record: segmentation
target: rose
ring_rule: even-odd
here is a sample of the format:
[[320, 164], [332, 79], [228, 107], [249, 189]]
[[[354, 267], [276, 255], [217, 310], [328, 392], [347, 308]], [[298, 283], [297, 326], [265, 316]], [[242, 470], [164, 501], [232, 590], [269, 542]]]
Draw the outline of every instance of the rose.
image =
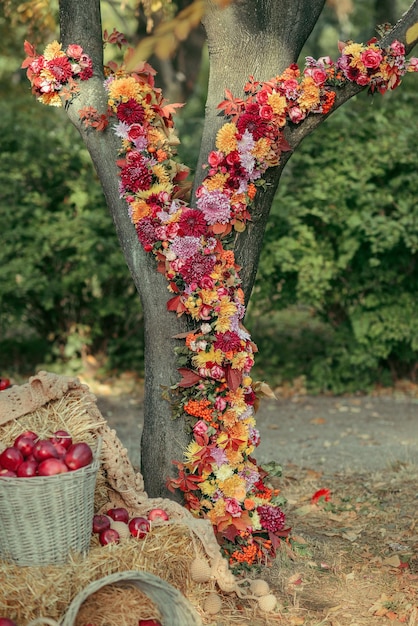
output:
[[370, 48], [365, 49], [360, 55], [361, 60], [366, 68], [373, 69], [377, 69], [381, 62], [383, 57], [381, 51]]
[[271, 120], [273, 117], [273, 110], [271, 106], [269, 105], [264, 105], [260, 107], [260, 109], [259, 113], [261, 118], [265, 120]]
[[320, 86], [324, 84], [327, 78], [327, 74], [325, 70], [321, 68], [308, 68], [304, 71], [305, 75], [310, 76], [314, 81], [316, 85]]
[[396, 55], [403, 56], [405, 55], [405, 45], [400, 42], [396, 40], [391, 44], [390, 48], [392, 52]]
[[293, 107], [288, 110], [288, 114], [290, 119], [293, 123], [298, 123], [302, 121], [306, 116], [306, 115], [302, 110], [300, 107], [296, 106], [294, 107]]
[[233, 517], [238, 517], [242, 514], [242, 510], [240, 505], [238, 501], [235, 499], [227, 499], [226, 502], [226, 508], [225, 506], [226, 512], [227, 512]]
[[207, 424], [204, 421], [200, 420], [194, 425], [193, 430], [195, 436], [202, 436], [207, 433], [208, 428]]
[[78, 60], [82, 57], [83, 51], [82, 47], [76, 44], [70, 44], [67, 49], [67, 56], [73, 59]]

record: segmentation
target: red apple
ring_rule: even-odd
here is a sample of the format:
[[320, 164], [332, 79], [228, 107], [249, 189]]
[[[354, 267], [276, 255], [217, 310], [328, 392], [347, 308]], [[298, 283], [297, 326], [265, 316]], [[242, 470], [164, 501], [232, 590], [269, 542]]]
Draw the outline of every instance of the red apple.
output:
[[41, 439], [36, 442], [33, 449], [33, 455], [35, 459], [39, 462], [41, 462], [49, 458], [58, 458], [58, 453], [51, 441], [45, 439]]
[[169, 517], [166, 511], [162, 509], [158, 508], [157, 508], [150, 510], [148, 514], [148, 520], [153, 521], [157, 520], [158, 519], [165, 521], [166, 521], [170, 518]]
[[14, 447], [21, 451], [22, 455], [26, 458], [32, 453], [35, 443], [34, 439], [30, 437], [27, 437], [23, 435], [19, 435], [15, 440], [13, 446]]
[[0, 391], [2, 391], [10, 387], [11, 386], [10, 381], [8, 378], [1, 378], [0, 376]]
[[38, 476], [48, 476], [65, 473], [70, 470], [62, 459], [52, 458], [48, 458], [43, 461], [39, 463], [38, 470]]
[[115, 530], [110, 528], [107, 529], [102, 531], [99, 535], [99, 540], [101, 545], [106, 545], [110, 543], [119, 543], [120, 539], [119, 533]]
[[6, 447], [0, 455], [0, 467], [16, 472], [19, 465], [23, 462], [24, 458], [21, 452], [17, 448], [13, 447]]
[[57, 443], [62, 445], [67, 449], [71, 446], [73, 442], [71, 436], [67, 431], [63, 430], [56, 430], [53, 435], [50, 439], [54, 444]]
[[130, 533], [134, 537], [140, 538], [144, 538], [149, 531], [150, 530], [150, 526], [149, 522], [146, 518], [142, 517], [135, 517], [130, 520], [128, 524]]
[[62, 460], [65, 456], [67, 451], [67, 449], [63, 444], [53, 441], [52, 443], [56, 450], [58, 454], [58, 458], [62, 458]]
[[114, 507], [116, 508], [109, 509], [106, 514], [107, 515], [115, 521], [120, 521], [125, 523], [128, 524], [129, 520], [129, 514], [127, 510], [125, 508], [121, 507]]
[[16, 622], [8, 618], [4, 617], [0, 617], [0, 626], [17, 626]]
[[17, 477], [17, 473], [11, 470], [10, 470], [3, 468], [1, 469], [0, 470], [0, 478], [5, 477]]
[[29, 430], [26, 430], [17, 437], [27, 437], [34, 440], [35, 441], [39, 439], [39, 437], [37, 433], [33, 431]]
[[32, 477], [37, 475], [38, 463], [34, 460], [24, 460], [17, 469], [17, 477]]
[[146, 619], [144, 620], [140, 619], [138, 623], [138, 626], [162, 626], [160, 622], [156, 620], [152, 619]]
[[93, 518], [93, 533], [101, 533], [101, 532], [110, 528], [110, 520], [108, 516], [106, 515], [96, 514]]
[[68, 449], [66, 454], [64, 460], [66, 464], [70, 470], [75, 470], [79, 469], [88, 465], [92, 462], [93, 458], [92, 450], [88, 444], [84, 442], [80, 442], [71, 445]]

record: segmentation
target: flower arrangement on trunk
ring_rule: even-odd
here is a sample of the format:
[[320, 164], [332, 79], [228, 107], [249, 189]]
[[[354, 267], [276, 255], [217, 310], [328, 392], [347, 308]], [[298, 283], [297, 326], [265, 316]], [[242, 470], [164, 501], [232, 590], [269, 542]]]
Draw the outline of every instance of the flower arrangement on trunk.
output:
[[[181, 489], [187, 507], [197, 516], [204, 516], [210, 520], [232, 568], [251, 566], [274, 554], [281, 538], [289, 534], [279, 492], [268, 486], [268, 471], [259, 466], [252, 455], [260, 440], [255, 419], [258, 398], [268, 386], [253, 381], [251, 375], [256, 347], [244, 325], [245, 301], [233, 248], [233, 232], [242, 232], [251, 218], [251, 210], [267, 169], [278, 165], [282, 152], [290, 149], [282, 133], [287, 123], [299, 123], [310, 114], [327, 114], [333, 106], [337, 87], [348, 80], [382, 93], [398, 86], [406, 71], [418, 71], [418, 59], [405, 60], [404, 46], [395, 40], [385, 51], [374, 38], [365, 45], [353, 43], [340, 44], [341, 56], [335, 64], [328, 56], [318, 60], [308, 57], [303, 72], [295, 64], [267, 82], [258, 82], [251, 77], [244, 87], [244, 98], [235, 98], [229, 91], [219, 107], [226, 121], [217, 134], [214, 150], [208, 155], [205, 178], [196, 192], [196, 207], [188, 204], [188, 169], [174, 160], [177, 141], [172, 116], [176, 105], [167, 105], [154, 83], [154, 70], [146, 63], [129, 75], [120, 67], [106, 68], [105, 88], [108, 94], [109, 118], [120, 141], [120, 195], [125, 199], [141, 246], [156, 257], [158, 271], [166, 276], [171, 294], [167, 307], [176, 314], [188, 316], [195, 329], [178, 338], [181, 343], [177, 349], [180, 379], [172, 388], [175, 414], [185, 416], [193, 436], [182, 460], [177, 461], [178, 476], [168, 482], [169, 489]], [[65, 53], [56, 41], [47, 47], [43, 56], [38, 56], [30, 44], [24, 44], [28, 57], [24, 62], [33, 92], [42, 103], [55, 105], [76, 95], [75, 79], [86, 80], [91, 74], [91, 63], [79, 46], [69, 46]], [[85, 125], [103, 129], [107, 123], [90, 106], [79, 112]]]

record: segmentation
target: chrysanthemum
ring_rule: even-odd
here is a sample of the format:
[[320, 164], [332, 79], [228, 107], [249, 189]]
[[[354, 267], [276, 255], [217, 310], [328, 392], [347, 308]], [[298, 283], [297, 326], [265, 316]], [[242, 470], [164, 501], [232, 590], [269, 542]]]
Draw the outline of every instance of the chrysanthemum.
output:
[[298, 100], [300, 106], [303, 110], [308, 111], [314, 108], [319, 102], [320, 94], [320, 90], [311, 77], [306, 77], [303, 82], [303, 87], [302, 92]]
[[257, 508], [257, 512], [260, 518], [260, 523], [262, 528], [271, 532], [276, 532], [280, 530], [284, 529], [286, 519], [284, 514], [279, 507], [275, 507], [270, 505], [263, 505], [258, 507]]
[[72, 76], [72, 69], [67, 57], [65, 56], [61, 56], [59, 57], [55, 57], [49, 61], [48, 60], [47, 67], [48, 69], [59, 83], [64, 83], [68, 81]]
[[186, 236], [184, 237], [177, 237], [173, 242], [171, 246], [171, 250], [175, 253], [177, 257], [184, 259], [194, 256], [198, 251], [201, 245], [200, 238], [191, 236]]
[[196, 209], [187, 209], [182, 212], [179, 222], [180, 231], [185, 235], [190, 235], [199, 236], [205, 234], [207, 230], [206, 222], [202, 213], [202, 212]]
[[145, 115], [143, 106], [133, 98], [129, 98], [126, 102], [122, 102], [117, 108], [117, 116], [119, 120], [132, 124], [136, 123], [141, 124], [144, 122]]
[[239, 501], [243, 501], [246, 495], [246, 487], [245, 480], [235, 473], [234, 475], [227, 479], [219, 482], [219, 487], [223, 493], [226, 497], [234, 498]]
[[218, 132], [216, 138], [216, 145], [217, 149], [221, 151], [225, 154], [228, 154], [237, 148], [237, 140], [236, 138], [237, 128], [235, 124], [230, 122], [225, 124]]
[[152, 182], [152, 176], [149, 170], [147, 161], [145, 159], [142, 154], [136, 151], [133, 151], [127, 154], [126, 163], [122, 168], [120, 173], [121, 181], [125, 189], [126, 190], [134, 193], [140, 190], [148, 190]]
[[215, 475], [218, 481], [224, 481], [229, 478], [233, 476], [234, 472], [233, 468], [230, 465], [226, 464], [214, 470]]
[[230, 220], [231, 214], [229, 199], [229, 197], [217, 190], [210, 192], [204, 190], [197, 202], [197, 206], [202, 212], [207, 223], [212, 225], [217, 223], [226, 224]]
[[54, 58], [61, 57], [67, 56], [66, 55], [64, 51], [62, 51], [62, 44], [55, 40], [46, 46], [43, 55], [46, 61], [50, 61]]
[[268, 95], [268, 104], [272, 107], [273, 111], [276, 115], [282, 115], [285, 113], [287, 106], [287, 102], [285, 97], [276, 92], [274, 92]]
[[136, 225], [136, 230], [138, 238], [141, 243], [144, 247], [146, 246], [153, 245], [157, 240], [155, 229], [158, 224], [159, 223], [155, 221], [148, 217], [146, 217], [138, 222]]
[[265, 137], [261, 137], [255, 144], [251, 152], [254, 157], [259, 161], [262, 161], [270, 151], [271, 145], [271, 141]]
[[141, 98], [141, 85], [131, 76], [127, 76], [125, 77], [117, 78], [110, 83], [108, 85], [109, 98], [115, 102], [119, 101], [128, 102], [131, 98], [136, 100]]
[[228, 179], [229, 174], [227, 173], [224, 174], [219, 172], [204, 180], [202, 184], [204, 188], [208, 191], [223, 190]]
[[197, 368], [206, 367], [207, 363], [213, 363], [219, 365], [223, 362], [223, 355], [221, 351], [215, 349], [212, 345], [209, 351], [202, 351], [194, 355], [192, 359], [193, 365]]
[[148, 204], [142, 200], [134, 200], [130, 205], [130, 213], [132, 222], [135, 224], [145, 217], [150, 214], [150, 208]]
[[225, 333], [216, 333], [215, 344], [215, 348], [222, 350], [223, 352], [234, 351], [234, 352], [241, 349], [241, 340], [239, 336], [235, 333], [230, 331], [226, 331]]

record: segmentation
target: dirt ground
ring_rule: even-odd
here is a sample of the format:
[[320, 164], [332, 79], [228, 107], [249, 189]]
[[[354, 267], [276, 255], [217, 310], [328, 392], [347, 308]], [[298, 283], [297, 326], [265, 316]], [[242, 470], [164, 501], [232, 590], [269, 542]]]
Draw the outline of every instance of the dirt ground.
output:
[[[303, 384], [276, 390], [277, 400], [264, 401], [257, 415], [257, 423], [261, 436], [261, 443], [256, 456], [260, 462], [276, 461], [283, 466], [283, 477], [274, 480], [287, 500], [286, 512], [293, 539], [282, 547], [274, 565], [262, 573], [280, 599], [279, 610], [262, 624], [321, 626], [354, 626], [378, 624], [418, 626], [418, 394], [416, 388], [407, 384], [391, 390], [381, 390], [369, 396], [313, 397], [306, 395]], [[141, 383], [127, 373], [122, 379], [105, 384], [87, 382], [97, 396], [99, 408], [128, 450], [134, 465], [139, 466], [139, 449], [142, 424], [143, 392]], [[330, 495], [313, 504], [312, 496], [320, 489], [327, 489]], [[238, 615], [237, 624], [244, 626]]]

